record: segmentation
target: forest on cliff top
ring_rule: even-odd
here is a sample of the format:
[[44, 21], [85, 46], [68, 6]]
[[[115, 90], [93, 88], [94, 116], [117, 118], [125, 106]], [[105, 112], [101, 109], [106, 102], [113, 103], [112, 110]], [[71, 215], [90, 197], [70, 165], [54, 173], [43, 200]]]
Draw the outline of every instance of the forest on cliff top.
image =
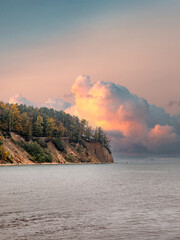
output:
[[[103, 130], [99, 127], [93, 129], [88, 123], [85, 119], [80, 120], [79, 118], [66, 113], [62, 111], [56, 111], [53, 109], [49, 109], [44, 107], [39, 109], [40, 108], [29, 107], [25, 105], [9, 104], [0, 102], [0, 134], [1, 132], [0, 141], [0, 159], [5, 159], [7, 154], [3, 147], [3, 143], [2, 136], [7, 137], [10, 136], [10, 132], [14, 132], [26, 139], [27, 144], [23, 145], [26, 151], [32, 154], [34, 151], [38, 151], [42, 142], [34, 143], [29, 143], [27, 142], [31, 140], [35, 137], [36, 138], [46, 137], [50, 142], [51, 140], [59, 151], [64, 151], [64, 147], [62, 139], [67, 139], [71, 143], [82, 143], [82, 140], [85, 140], [89, 142], [100, 142], [111, 154], [110, 146], [110, 142], [107, 136]], [[41, 153], [41, 158], [45, 158], [48, 159], [48, 155], [42, 155]]]

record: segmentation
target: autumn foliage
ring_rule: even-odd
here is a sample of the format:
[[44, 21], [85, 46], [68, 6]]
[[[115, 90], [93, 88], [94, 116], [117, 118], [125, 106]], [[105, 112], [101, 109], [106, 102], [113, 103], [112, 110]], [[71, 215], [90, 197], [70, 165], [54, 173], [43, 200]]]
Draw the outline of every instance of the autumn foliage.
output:
[[[110, 152], [109, 140], [106, 135], [101, 128], [92, 129], [88, 124], [87, 120], [81, 120], [77, 117], [66, 113], [62, 111], [56, 111], [52, 109], [44, 108], [37, 109], [39, 108], [27, 107], [26, 105], [6, 104], [0, 101], [0, 132], [11, 133], [9, 132], [14, 132], [22, 136], [28, 141], [34, 137], [45, 137], [50, 140], [61, 150], [63, 150], [63, 144], [60, 142], [63, 137], [68, 139], [71, 142], [77, 143], [81, 143], [83, 139], [90, 142], [99, 142]], [[33, 146], [27, 146], [30, 150]], [[40, 147], [35, 146], [37, 150]], [[0, 147], [2, 148], [2, 143]]]

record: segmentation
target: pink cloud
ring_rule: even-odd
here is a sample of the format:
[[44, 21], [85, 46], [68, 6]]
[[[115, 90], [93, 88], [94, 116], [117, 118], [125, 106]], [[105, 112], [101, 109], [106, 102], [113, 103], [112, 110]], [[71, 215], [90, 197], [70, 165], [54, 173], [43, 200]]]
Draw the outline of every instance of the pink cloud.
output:
[[75, 105], [68, 109], [67, 112], [88, 120], [93, 127], [100, 126], [109, 133], [112, 139], [113, 148], [117, 151], [123, 151], [136, 152], [140, 151], [149, 152], [158, 152], [160, 147], [163, 153], [163, 146], [167, 147], [168, 143], [170, 145], [178, 142], [178, 136], [175, 130], [175, 126], [171, 126], [171, 120], [170, 115], [165, 112], [164, 109], [156, 107], [155, 105], [151, 105], [144, 99], [130, 93], [128, 89], [120, 85], [109, 82], [98, 81], [94, 83], [91, 83], [90, 78], [81, 74], [77, 79], [72, 87], [72, 91], [75, 98]]

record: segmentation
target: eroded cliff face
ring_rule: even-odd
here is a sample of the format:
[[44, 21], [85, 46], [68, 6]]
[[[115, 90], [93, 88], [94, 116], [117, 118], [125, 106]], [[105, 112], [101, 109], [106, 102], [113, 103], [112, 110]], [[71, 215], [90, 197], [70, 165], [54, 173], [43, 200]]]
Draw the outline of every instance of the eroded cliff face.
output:
[[[82, 144], [76, 143], [71, 143], [68, 141], [62, 141], [65, 147], [65, 151], [59, 151], [51, 141], [47, 141], [47, 138], [41, 138], [41, 141], [47, 142], [46, 152], [51, 155], [52, 160], [49, 164], [68, 164], [91, 163], [113, 163], [113, 157], [103, 145], [99, 143], [89, 142], [83, 140]], [[7, 138], [3, 137], [3, 143], [4, 149], [8, 152], [8, 156], [7, 160], [0, 160], [0, 164], [13, 164], [17, 165], [30, 164], [39, 164], [43, 162], [39, 162], [34, 160], [33, 156], [26, 151], [22, 146], [22, 143], [28, 143], [22, 137], [14, 133], [11, 133], [11, 136]], [[43, 164], [46, 164], [46, 161], [44, 161]]]
[[89, 152], [97, 158], [100, 162], [101, 163], [112, 163], [113, 161], [112, 153], [111, 155], [106, 148], [101, 144], [97, 142], [98, 143], [90, 143], [86, 141], [83, 141], [84, 144], [87, 148]]
[[0, 163], [3, 164], [11, 163], [12, 164], [18, 164], [16, 165], [23, 164], [35, 164], [34, 162], [30, 160], [31, 156], [22, 148], [19, 147], [17, 143], [21, 141], [24, 141], [24, 139], [18, 135], [11, 133], [11, 138], [8, 137], [8, 138], [3, 137], [3, 144], [4, 148], [7, 152], [8, 153], [8, 157], [7, 160], [0, 160]]

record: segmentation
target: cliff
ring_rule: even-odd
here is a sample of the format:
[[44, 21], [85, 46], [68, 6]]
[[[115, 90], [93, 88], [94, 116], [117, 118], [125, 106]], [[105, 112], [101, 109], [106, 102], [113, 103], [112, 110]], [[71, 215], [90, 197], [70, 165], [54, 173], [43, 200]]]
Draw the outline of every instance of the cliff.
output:
[[83, 141], [84, 144], [87, 148], [89, 153], [92, 155], [96, 156], [98, 160], [102, 163], [112, 163], [113, 161], [112, 153], [111, 155], [108, 150], [101, 144], [97, 142], [95, 144], [94, 142], [90, 143], [86, 141]]
[[30, 164], [68, 164], [91, 163], [113, 163], [113, 157], [109, 152], [103, 145], [98, 142], [89, 142], [84, 140], [80, 143], [72, 143], [67, 139], [61, 139], [61, 145], [63, 146], [62, 150], [59, 150], [55, 143], [46, 137], [35, 137], [31, 140], [27, 141], [19, 135], [11, 131], [10, 136], [3, 136], [2, 138], [4, 151], [6, 151], [7, 155], [6, 159], [0, 160], [0, 164], [13, 164], [17, 165]]

